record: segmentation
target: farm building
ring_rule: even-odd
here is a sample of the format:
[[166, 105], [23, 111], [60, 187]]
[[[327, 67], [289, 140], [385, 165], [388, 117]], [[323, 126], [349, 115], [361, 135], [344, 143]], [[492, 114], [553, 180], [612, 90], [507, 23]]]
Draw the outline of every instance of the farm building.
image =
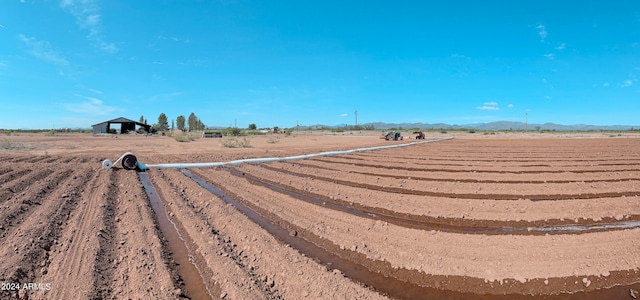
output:
[[[151, 126], [122, 117], [92, 125], [93, 129], [93, 134], [116, 133], [127, 133], [131, 131], [136, 131], [136, 127], [141, 128], [147, 132], [151, 132], [150, 131]], [[114, 126], [114, 124], [119, 124], [119, 126], [117, 125]]]

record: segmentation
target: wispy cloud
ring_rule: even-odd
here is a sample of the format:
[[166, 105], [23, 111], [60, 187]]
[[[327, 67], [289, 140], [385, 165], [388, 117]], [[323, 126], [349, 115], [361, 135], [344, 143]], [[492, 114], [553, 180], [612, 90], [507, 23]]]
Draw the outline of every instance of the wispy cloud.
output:
[[555, 54], [553, 53], [547, 53], [549, 54], [544, 54], [544, 57], [547, 59], [551, 60], [555, 58]]
[[542, 24], [538, 24], [534, 27], [537, 29], [538, 33], [539, 37], [540, 35], [541, 42], [544, 42], [545, 38], [546, 38], [548, 33], [547, 34], [546, 27]]
[[495, 111], [499, 110], [499, 107], [497, 102], [484, 102], [482, 106], [479, 106], [475, 108], [479, 110], [491, 111]]
[[104, 104], [102, 100], [94, 97], [88, 97], [77, 94], [75, 96], [85, 99], [86, 101], [75, 103], [65, 103], [65, 109], [72, 112], [85, 114], [92, 115], [107, 115], [117, 110], [117, 108], [109, 106]]
[[103, 94], [103, 92], [99, 90], [90, 88], [87, 87], [86, 90], [90, 91], [97, 94]]
[[81, 28], [87, 30], [88, 34], [87, 38], [96, 44], [96, 47], [107, 53], [116, 53], [119, 49], [112, 43], [106, 42], [101, 35], [102, 27], [102, 22], [101, 9], [96, 0], [62, 0], [60, 6], [64, 9], [68, 10], [76, 19], [76, 21]]
[[565, 49], [566, 49], [566, 44], [564, 43], [562, 43], [556, 47], [555, 48], [556, 50], [561, 51]]
[[515, 106], [512, 104], [508, 104], [507, 106], [508, 108], [512, 108]]
[[453, 58], [458, 58], [469, 59], [469, 57], [462, 54], [455, 53], [450, 56]]
[[609, 87], [610, 85], [610, 83], [608, 82], [606, 82], [601, 85], [604, 87]]
[[342, 114], [340, 114], [340, 117], [346, 117], [349, 115], [345, 113]]
[[183, 43], [190, 43], [190, 40], [188, 39], [181, 38], [175, 37], [157, 36], [157, 39], [162, 40], [169, 40], [174, 42]]
[[27, 48], [27, 52], [35, 57], [44, 61], [50, 63], [60, 66], [66, 66], [70, 63], [62, 55], [51, 49], [51, 45], [47, 42], [38, 40], [33, 37], [28, 37], [24, 35], [20, 34], [19, 39], [24, 43]]
[[637, 80], [637, 77], [633, 74], [629, 74], [629, 79], [623, 81], [619, 86], [624, 88], [632, 86]]
[[181, 92], [174, 92], [172, 93], [166, 93], [154, 95], [149, 98], [150, 101], [155, 102], [155, 101], [169, 99], [183, 95], [183, 93]]

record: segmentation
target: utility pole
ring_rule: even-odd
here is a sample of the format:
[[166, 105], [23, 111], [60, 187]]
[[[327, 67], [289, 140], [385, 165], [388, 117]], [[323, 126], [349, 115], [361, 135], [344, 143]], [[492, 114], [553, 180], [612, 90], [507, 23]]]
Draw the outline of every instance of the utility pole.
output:
[[528, 112], [524, 113], [526, 114], [525, 125], [525, 130], [528, 131]]

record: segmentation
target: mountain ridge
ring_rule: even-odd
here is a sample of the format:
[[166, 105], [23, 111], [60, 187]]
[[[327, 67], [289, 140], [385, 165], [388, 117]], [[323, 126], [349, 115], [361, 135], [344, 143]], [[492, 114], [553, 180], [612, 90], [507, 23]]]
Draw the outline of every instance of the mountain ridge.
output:
[[[480, 130], [526, 130], [535, 131], [540, 130], [563, 131], [616, 131], [639, 130], [640, 125], [601, 125], [579, 124], [566, 125], [548, 122], [543, 124], [506, 121], [494, 121], [496, 122], [461, 124], [431, 123], [424, 123], [420, 122], [412, 123], [395, 123], [375, 122], [359, 124], [363, 127], [372, 127], [377, 130], [385, 130], [393, 128], [413, 129], [417, 128], [425, 130], [432, 130], [436, 129], [451, 130], [471, 129]], [[324, 127], [335, 128], [352, 126], [347, 124], [339, 124], [334, 126], [316, 125], [309, 126], [312, 128], [319, 128]]]

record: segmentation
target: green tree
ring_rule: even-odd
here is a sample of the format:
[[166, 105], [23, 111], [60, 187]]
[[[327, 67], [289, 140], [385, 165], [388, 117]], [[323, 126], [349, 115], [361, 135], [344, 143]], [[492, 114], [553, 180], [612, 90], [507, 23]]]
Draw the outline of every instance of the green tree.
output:
[[256, 124], [252, 123], [253, 124], [249, 124], [248, 129], [251, 130], [256, 130], [257, 128]]
[[167, 116], [163, 113], [161, 113], [158, 118], [158, 131], [164, 131], [168, 129], [168, 121]]
[[193, 131], [197, 130], [198, 120], [194, 113], [193, 112], [189, 115], [188, 119], [188, 123], [189, 131]]
[[185, 131], [185, 117], [183, 115], [179, 115], [176, 120], [177, 126], [178, 129], [184, 131]]
[[140, 120], [139, 118], [139, 123], [143, 123], [144, 125], [145, 121], [144, 116], [141, 115]]

